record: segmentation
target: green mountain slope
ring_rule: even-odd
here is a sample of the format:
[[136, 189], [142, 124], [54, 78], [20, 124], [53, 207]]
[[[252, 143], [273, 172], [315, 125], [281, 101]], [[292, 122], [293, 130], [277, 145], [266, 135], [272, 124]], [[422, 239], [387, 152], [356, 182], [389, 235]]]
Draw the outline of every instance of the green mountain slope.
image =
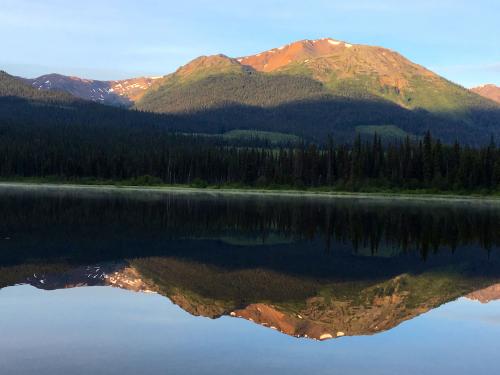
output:
[[281, 75], [266, 75], [244, 66], [235, 60], [222, 55], [203, 57], [197, 59], [161, 80], [138, 102], [137, 109], [158, 112], [184, 113], [237, 104], [264, 107], [270, 107], [293, 101], [326, 96], [328, 92], [321, 83], [304, 76], [291, 77], [285, 74]]
[[286, 72], [292, 74], [304, 74], [324, 83], [326, 87], [337, 94], [349, 96], [374, 96], [383, 98], [412, 109], [420, 108], [431, 111], [441, 112], [464, 109], [464, 107], [491, 106], [488, 102], [467, 90], [412, 62], [396, 52], [384, 48], [361, 45], [352, 45], [327, 38], [319, 40], [297, 42], [278, 50], [272, 50], [258, 55], [240, 59], [241, 63], [254, 67], [257, 71], [272, 72]]
[[341, 139], [353, 138], [357, 126], [392, 125], [407, 133], [421, 135], [428, 130], [450, 142], [456, 139], [473, 144], [487, 141], [491, 134], [500, 134], [500, 106], [470, 91], [451, 82], [389, 50], [378, 47], [352, 45], [330, 39], [303, 41], [252, 56], [234, 59], [221, 55], [199, 58], [160, 80], [136, 104], [137, 109], [186, 116], [205, 128], [199, 130], [210, 131], [238, 129], [251, 129], [281, 131], [322, 139], [330, 132]]

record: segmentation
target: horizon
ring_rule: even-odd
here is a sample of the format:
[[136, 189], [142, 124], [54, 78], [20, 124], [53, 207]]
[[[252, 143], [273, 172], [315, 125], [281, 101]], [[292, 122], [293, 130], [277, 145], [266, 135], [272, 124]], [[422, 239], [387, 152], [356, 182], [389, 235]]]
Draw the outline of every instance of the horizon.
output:
[[376, 3], [364, 0], [357, 0], [347, 4], [317, 0], [312, 7], [296, 1], [285, 2], [281, 0], [270, 3], [258, 0], [249, 4], [234, 4], [226, 0], [213, 4], [206, 0], [192, 0], [179, 4], [168, 4], [155, 0], [145, 0], [139, 8], [130, 2], [111, 0], [103, 5], [95, 0], [74, 3], [69, 7], [61, 0], [48, 0], [41, 5], [29, 0], [5, 0], [0, 15], [0, 31], [9, 37], [4, 43], [4, 52], [0, 60], [0, 69], [17, 76], [31, 78], [53, 73], [98, 80], [114, 80], [145, 76], [163, 76], [201, 55], [223, 54], [233, 57], [252, 55], [300, 40], [309, 39], [331, 38], [355, 44], [376, 45], [396, 51], [411, 60], [464, 87], [472, 87], [487, 84], [500, 85], [500, 53], [496, 39], [500, 32], [500, 27], [494, 19], [500, 11], [500, 4], [490, 0], [479, 0], [472, 5], [465, 1], [422, 1], [417, 4], [400, 4], [394, 0], [388, 0]]

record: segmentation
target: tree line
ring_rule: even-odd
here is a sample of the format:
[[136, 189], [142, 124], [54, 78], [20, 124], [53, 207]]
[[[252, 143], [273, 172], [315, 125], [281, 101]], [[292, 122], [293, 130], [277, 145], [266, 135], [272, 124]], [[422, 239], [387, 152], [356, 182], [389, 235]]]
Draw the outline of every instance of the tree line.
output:
[[198, 186], [215, 185], [234, 185], [264, 187], [285, 187], [302, 188], [325, 187], [342, 190], [361, 190], [369, 188], [406, 189], [432, 189], [452, 191], [498, 190], [500, 183], [500, 150], [492, 139], [488, 145], [478, 148], [457, 144], [447, 145], [432, 137], [429, 132], [421, 139], [409, 139], [387, 143], [377, 134], [368, 140], [357, 137], [353, 144], [337, 144], [331, 138], [323, 145], [308, 143], [278, 147], [234, 145], [217, 138], [177, 134], [153, 127], [147, 131], [140, 127], [113, 128], [94, 126], [74, 126], [0, 126], [0, 177], [5, 179], [22, 177], [53, 178], [69, 180], [88, 178], [100, 180], [134, 180], [139, 183], [192, 184]]

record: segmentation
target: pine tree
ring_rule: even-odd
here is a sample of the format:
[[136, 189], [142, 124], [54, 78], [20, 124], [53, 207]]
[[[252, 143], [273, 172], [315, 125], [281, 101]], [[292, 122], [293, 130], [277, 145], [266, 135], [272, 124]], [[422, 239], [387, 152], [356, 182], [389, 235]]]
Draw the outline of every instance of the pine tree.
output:
[[428, 185], [433, 180], [434, 174], [434, 165], [432, 148], [432, 139], [430, 131], [427, 131], [424, 137], [423, 144], [423, 153], [422, 157], [423, 167], [423, 176], [424, 182]]

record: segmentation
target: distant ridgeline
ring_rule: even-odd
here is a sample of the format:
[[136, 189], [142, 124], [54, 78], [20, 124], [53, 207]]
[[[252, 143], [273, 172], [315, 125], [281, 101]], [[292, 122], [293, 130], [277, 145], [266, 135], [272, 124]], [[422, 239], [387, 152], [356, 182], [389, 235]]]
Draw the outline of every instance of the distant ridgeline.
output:
[[[325, 143], [327, 135], [332, 135], [336, 143], [352, 143], [358, 133], [370, 137], [374, 132], [386, 139], [419, 138], [428, 131], [448, 145], [457, 140], [461, 143], [475, 146], [489, 143], [491, 135], [500, 138], [500, 105], [478, 90], [481, 95], [455, 84], [385, 48], [350, 44], [327, 38], [316, 40], [305, 40], [254, 55], [235, 59], [222, 55], [200, 57], [181, 67], [174, 73], [160, 77], [145, 77], [119, 81], [96, 81], [58, 75], [49, 75], [30, 80], [10, 76], [0, 72], [0, 123], [16, 125], [58, 125], [133, 126], [144, 127], [148, 125], [183, 133], [221, 134], [234, 130], [269, 132], [293, 135], [318, 143]], [[129, 110], [91, 105], [91, 101], [130, 108]]]

